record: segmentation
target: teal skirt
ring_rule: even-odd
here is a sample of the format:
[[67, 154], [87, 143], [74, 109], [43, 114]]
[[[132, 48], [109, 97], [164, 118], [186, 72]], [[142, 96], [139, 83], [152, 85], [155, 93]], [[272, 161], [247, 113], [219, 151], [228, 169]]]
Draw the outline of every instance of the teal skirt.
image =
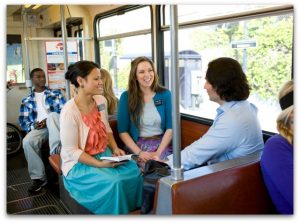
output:
[[[143, 181], [141, 173], [134, 160], [132, 160], [115, 168], [97, 168], [78, 162], [70, 171], [66, 177], [63, 177], [64, 185], [66, 189], [75, 200], [80, 204], [85, 207], [93, 213], [98, 214], [125, 214], [141, 206], [142, 200]], [[98, 161], [101, 156], [111, 156], [111, 151], [107, 148], [105, 152], [94, 156]]]

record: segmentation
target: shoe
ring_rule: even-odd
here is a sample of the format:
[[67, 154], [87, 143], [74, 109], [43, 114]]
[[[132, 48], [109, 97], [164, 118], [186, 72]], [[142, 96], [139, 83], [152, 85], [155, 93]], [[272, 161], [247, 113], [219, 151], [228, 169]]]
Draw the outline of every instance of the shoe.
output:
[[34, 193], [40, 191], [42, 188], [43, 187], [47, 184], [47, 180], [34, 179], [32, 185], [29, 187], [28, 192], [30, 193]]

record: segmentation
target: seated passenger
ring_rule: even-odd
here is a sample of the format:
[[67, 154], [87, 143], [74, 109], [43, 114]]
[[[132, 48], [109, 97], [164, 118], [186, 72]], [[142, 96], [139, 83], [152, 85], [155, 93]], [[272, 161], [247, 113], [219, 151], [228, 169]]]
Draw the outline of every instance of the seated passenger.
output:
[[[213, 123], [207, 132], [199, 139], [181, 151], [181, 160], [184, 170], [187, 170], [203, 164], [210, 164], [240, 157], [262, 150], [264, 145], [263, 141], [261, 128], [257, 116], [257, 108], [246, 100], [249, 95], [249, 86], [245, 75], [240, 64], [234, 59], [224, 57], [213, 60], [209, 63], [206, 75], [206, 82], [204, 86], [208, 94], [210, 100], [216, 102], [221, 106], [217, 108], [217, 114]], [[173, 165], [173, 154], [167, 158], [170, 159], [166, 162], [171, 166]]]
[[128, 85], [128, 91], [123, 92], [120, 98], [118, 109], [118, 130], [120, 137], [126, 146], [130, 149], [132, 153], [138, 154], [142, 163], [154, 157], [159, 157], [163, 159], [172, 153], [171, 141], [172, 139], [172, 122], [171, 99], [171, 95], [170, 91], [159, 85], [159, 80], [152, 61], [146, 57], [138, 57], [131, 62], [131, 67]]
[[30, 76], [34, 87], [34, 91], [23, 99], [20, 108], [19, 123], [23, 130], [24, 130], [28, 133], [23, 140], [23, 146], [25, 157], [27, 161], [29, 175], [33, 182], [28, 191], [32, 193], [41, 190], [41, 188], [47, 184], [47, 180], [45, 172], [45, 168], [41, 156], [41, 149], [42, 145], [45, 141], [49, 140], [50, 153], [58, 148], [60, 143], [59, 134], [59, 114], [65, 102], [65, 100], [62, 94], [59, 90], [50, 90], [45, 86], [46, 80], [44, 71], [40, 68], [36, 68], [31, 71]]
[[[116, 119], [117, 109], [118, 99], [115, 95], [112, 88], [112, 80], [108, 71], [102, 68], [100, 69], [102, 81], [101, 95], [103, 95], [106, 99], [105, 107], [107, 110], [108, 116], [108, 120], [111, 120]], [[55, 154], [60, 154], [61, 149], [61, 145], [59, 133], [59, 116], [55, 116], [55, 119], [51, 122], [55, 123], [56, 128], [54, 130], [53, 128], [53, 133], [57, 136], [59, 144], [54, 150], [50, 150], [50, 155]], [[70, 87], [71, 92], [71, 96], [72, 98], [76, 96], [77, 94], [77, 90], [73, 84], [71, 84]], [[113, 136], [112, 134], [112, 139], [114, 140]]]
[[108, 119], [110, 120], [113, 119], [117, 119], [117, 113], [118, 99], [115, 95], [113, 89], [113, 85], [111, 76], [109, 72], [105, 69], [101, 68], [100, 71], [103, 84], [103, 91], [101, 94], [106, 98], [107, 102]]
[[[77, 95], [66, 103], [61, 113], [60, 122], [60, 133], [62, 146], [61, 155], [64, 187], [77, 202], [95, 214], [126, 214], [130, 211], [135, 209], [141, 205], [142, 197], [142, 177], [138, 168], [135, 162], [131, 160], [126, 163], [117, 163], [109, 161], [100, 160], [101, 156], [123, 155], [124, 151], [118, 148], [112, 136], [112, 132], [107, 119], [106, 100], [103, 96], [99, 95], [102, 90], [102, 83], [100, 70], [97, 64], [89, 61], [80, 61], [70, 66], [65, 75], [66, 79], [71, 81], [77, 89]], [[111, 149], [108, 148], [108, 143]]]
[[293, 151], [293, 138], [294, 120], [293, 89], [293, 81], [289, 81], [284, 85], [279, 94], [279, 102], [282, 110], [277, 119], [277, 127], [279, 134], [273, 136], [267, 140], [260, 163], [265, 183], [274, 204], [278, 212], [282, 214], [293, 214], [293, 158], [294, 160]]

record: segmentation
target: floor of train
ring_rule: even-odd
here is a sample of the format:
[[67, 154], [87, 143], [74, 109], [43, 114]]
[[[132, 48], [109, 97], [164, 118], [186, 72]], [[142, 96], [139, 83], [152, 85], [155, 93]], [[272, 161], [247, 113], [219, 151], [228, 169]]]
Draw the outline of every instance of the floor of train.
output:
[[57, 181], [48, 183], [46, 187], [42, 189], [39, 193], [33, 194], [29, 194], [27, 191], [31, 183], [30, 177], [29, 177], [27, 169], [27, 163], [24, 156], [23, 149], [13, 156], [7, 157], [7, 214], [18, 215], [63, 215], [70, 214], [67, 208], [63, 205], [59, 199], [59, 193]]

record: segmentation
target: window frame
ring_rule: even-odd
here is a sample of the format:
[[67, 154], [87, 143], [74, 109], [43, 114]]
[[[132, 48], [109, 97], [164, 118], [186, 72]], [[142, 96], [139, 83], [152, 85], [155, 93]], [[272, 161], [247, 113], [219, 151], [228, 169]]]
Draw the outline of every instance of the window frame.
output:
[[[227, 15], [213, 17], [186, 22], [178, 23], [178, 30], [182, 29], [212, 25], [220, 23], [224, 23], [239, 20], [258, 18], [269, 16], [273, 16], [290, 13], [294, 14], [294, 9], [293, 5], [284, 5], [280, 6], [275, 6], [268, 8], [259, 9], [251, 10], [239, 13], [234, 13]], [[188, 114], [180, 113], [181, 119], [185, 120], [189, 120], [195, 122], [211, 126], [213, 124], [213, 120], [208, 118], [200, 117]], [[158, 35], [164, 36], [164, 31], [170, 31], [170, 25], [163, 25], [161, 19], [158, 20], [160, 29], [157, 31], [161, 34]], [[293, 27], [293, 37], [292, 58], [291, 75], [291, 79], [295, 78], [293, 74], [294, 68], [294, 50], [295, 28], [295, 24]], [[165, 8], [170, 5], [161, 5], [157, 8], [161, 18], [166, 18]], [[264, 130], [262, 130], [264, 139], [265, 140], [277, 133]], [[162, 58], [166, 57], [165, 56], [165, 52], [166, 51], [162, 50], [163, 53]], [[164, 41], [161, 45], [164, 50]], [[164, 69], [164, 59], [162, 63]], [[166, 74], [162, 73], [163, 77]], [[163, 36], [162, 39], [163, 42]]]
[[[124, 5], [124, 6], [114, 9], [110, 10], [106, 12], [97, 14], [94, 19], [93, 26], [95, 39], [94, 37], [94, 44], [95, 60], [101, 67], [100, 46], [99, 42], [102, 41], [112, 39], [128, 37], [139, 35], [148, 34], [152, 34], [152, 30], [151, 27], [153, 26], [152, 19], [153, 13], [152, 9], [150, 5]], [[151, 20], [150, 23], [150, 29], [143, 29], [143, 30], [127, 32], [103, 37], [100, 37], [100, 28], [99, 24], [101, 20], [107, 18], [112, 17], [117, 15], [121, 15], [131, 11], [139, 9], [145, 7], [149, 7]], [[153, 57], [153, 46], [154, 48], [153, 40], [153, 36], [151, 36], [152, 52], [152, 59]]]

